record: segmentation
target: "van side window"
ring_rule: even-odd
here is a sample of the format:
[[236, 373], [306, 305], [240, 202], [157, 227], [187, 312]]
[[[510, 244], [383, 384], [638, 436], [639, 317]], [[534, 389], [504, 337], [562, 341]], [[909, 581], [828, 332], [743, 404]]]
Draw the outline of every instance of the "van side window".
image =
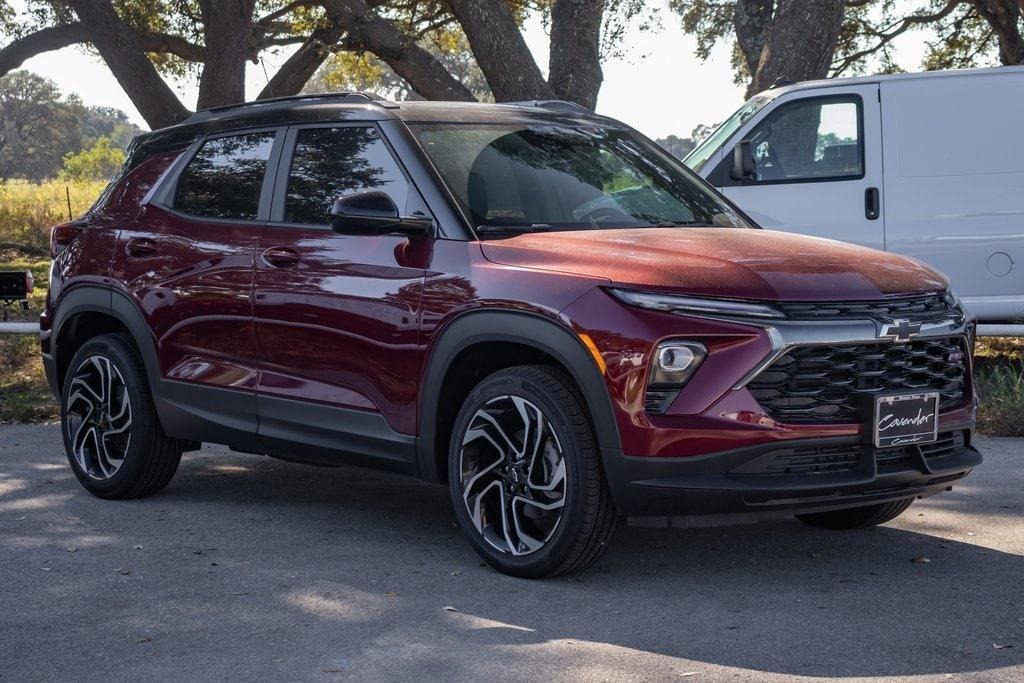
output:
[[253, 220], [257, 218], [263, 183], [274, 140], [274, 132], [260, 132], [212, 139], [204, 143], [183, 172], [178, 185], [175, 209], [193, 216], [224, 219]]
[[864, 176], [864, 161], [861, 116], [861, 102], [859, 97], [805, 99], [783, 105], [765, 118], [746, 139], [751, 140], [755, 163], [755, 182], [764, 183], [854, 179]]
[[319, 225], [327, 225], [334, 200], [341, 196], [365, 190], [379, 190], [389, 195], [401, 211], [405, 209], [409, 191], [408, 183], [393, 156], [375, 128], [369, 127], [342, 127], [308, 128], [298, 131], [290, 168], [285, 200], [284, 221], [288, 223]]

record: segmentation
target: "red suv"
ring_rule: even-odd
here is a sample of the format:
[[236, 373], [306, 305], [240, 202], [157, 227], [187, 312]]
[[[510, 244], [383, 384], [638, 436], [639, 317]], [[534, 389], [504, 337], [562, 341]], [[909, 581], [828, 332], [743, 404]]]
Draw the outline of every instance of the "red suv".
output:
[[206, 442], [316, 465], [370, 465], [448, 485], [459, 523], [476, 551], [501, 572], [532, 577], [569, 572], [590, 565], [606, 547], [621, 515], [640, 525], [681, 526], [786, 513], [830, 530], [890, 521], [917, 498], [948, 489], [982, 460], [971, 444], [976, 408], [971, 375], [972, 325], [940, 273], [907, 258], [831, 241], [763, 230], [659, 147], [619, 122], [559, 101], [506, 104], [390, 103], [357, 93], [267, 101], [199, 112], [182, 124], [136, 138], [123, 170], [84, 218], [53, 229], [51, 289], [42, 323], [42, 350], [49, 381], [59, 398], [69, 464], [85, 488], [103, 498], [134, 498], [159, 491], [172, 478], [182, 453]]

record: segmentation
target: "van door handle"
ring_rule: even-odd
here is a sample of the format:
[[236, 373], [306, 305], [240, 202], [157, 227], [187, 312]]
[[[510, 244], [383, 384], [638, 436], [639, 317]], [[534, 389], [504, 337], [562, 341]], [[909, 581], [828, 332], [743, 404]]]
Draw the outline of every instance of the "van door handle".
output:
[[154, 254], [157, 250], [157, 243], [154, 239], [148, 238], [134, 238], [129, 240], [126, 246], [127, 253], [132, 256], [146, 256]]
[[870, 187], [865, 190], [865, 215], [868, 220], [875, 220], [879, 218], [880, 214], [880, 196], [879, 189], [875, 187]]
[[268, 265], [275, 268], [289, 268], [294, 266], [300, 261], [300, 255], [296, 250], [284, 247], [271, 247], [262, 252], [261, 259]]

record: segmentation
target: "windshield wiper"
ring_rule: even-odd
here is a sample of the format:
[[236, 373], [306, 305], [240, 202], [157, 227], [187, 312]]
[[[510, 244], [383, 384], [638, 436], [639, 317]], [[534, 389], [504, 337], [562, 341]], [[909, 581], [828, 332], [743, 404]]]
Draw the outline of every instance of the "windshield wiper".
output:
[[511, 235], [553, 231], [555, 228], [549, 224], [543, 223], [532, 223], [534, 224], [504, 225], [480, 225], [475, 228], [478, 235]]

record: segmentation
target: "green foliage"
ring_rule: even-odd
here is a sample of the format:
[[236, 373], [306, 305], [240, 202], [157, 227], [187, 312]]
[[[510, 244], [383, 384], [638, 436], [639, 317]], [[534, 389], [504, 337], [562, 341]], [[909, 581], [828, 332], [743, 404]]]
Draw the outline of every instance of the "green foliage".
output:
[[15, 71], [0, 79], [0, 178], [20, 177], [35, 180], [41, 180], [51, 176], [60, 166], [65, 152], [81, 147], [81, 135], [73, 113], [63, 100], [54, 82], [25, 71]]
[[76, 153], [70, 153], [64, 157], [64, 165], [58, 176], [61, 180], [70, 181], [110, 180], [125, 161], [125, 154], [123, 150], [113, 146], [109, 137], [104, 136], [99, 138], [92, 147]]
[[16, 178], [39, 182], [57, 175], [64, 164], [67, 155], [91, 148], [104, 136], [115, 149], [123, 149], [141, 130], [129, 121], [125, 113], [109, 107], [87, 107], [74, 95], [62, 97], [54, 82], [27, 71], [13, 71], [0, 79], [0, 180]]

